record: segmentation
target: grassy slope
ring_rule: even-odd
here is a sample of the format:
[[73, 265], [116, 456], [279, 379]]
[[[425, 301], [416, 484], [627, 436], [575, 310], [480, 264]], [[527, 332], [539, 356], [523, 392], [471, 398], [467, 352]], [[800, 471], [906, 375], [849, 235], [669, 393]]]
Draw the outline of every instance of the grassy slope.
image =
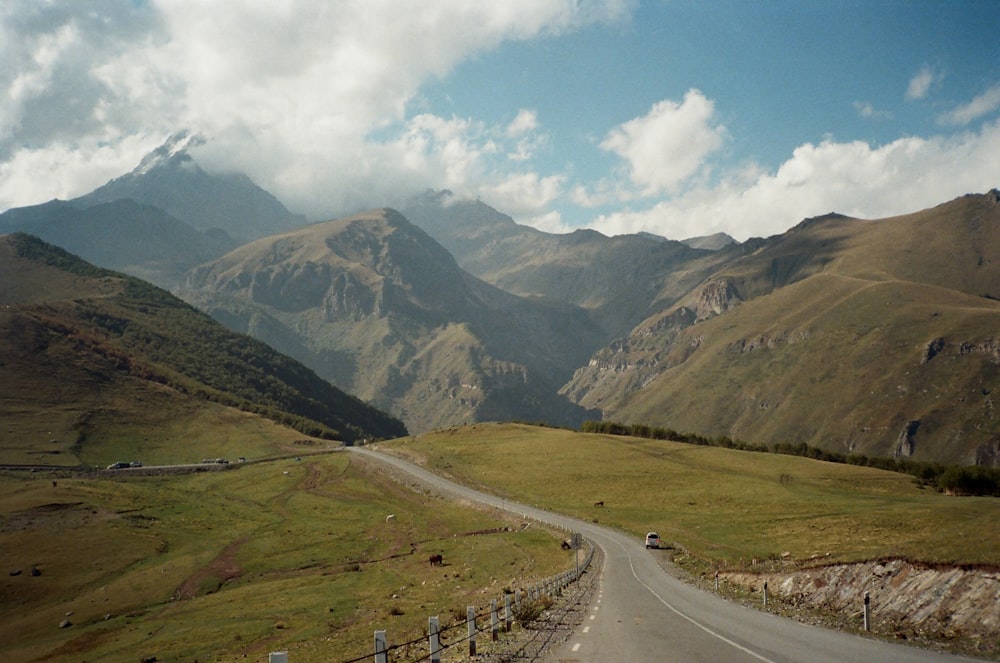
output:
[[[793, 561], [823, 563], [897, 557], [932, 563], [1000, 565], [1000, 532], [995, 525], [1000, 515], [1000, 500], [989, 498], [953, 498], [917, 487], [909, 477], [879, 470], [821, 462], [801, 458], [514, 425], [474, 425], [391, 442], [391, 447], [473, 484], [485, 485], [517, 500], [544, 505], [554, 510], [627, 530], [637, 536], [655, 529], [669, 542], [675, 542], [705, 563], [737, 568], [753, 559], [776, 558], [787, 552]], [[598, 500], [606, 502], [604, 509], [592, 506]]]
[[[55, 486], [48, 475], [0, 474], [0, 548], [10, 569], [22, 569], [20, 576], [0, 576], [0, 654], [7, 660], [130, 661], [149, 655], [162, 660], [260, 660], [269, 651], [288, 649], [296, 662], [343, 660], [370, 650], [372, 628], [386, 628], [394, 643], [420, 635], [430, 615], [440, 615], [445, 626], [468, 605], [485, 606], [505, 588], [519, 586], [569, 567], [567, 556], [547, 533], [535, 529], [471, 536], [461, 535], [515, 524], [494, 515], [407, 489], [367, 463], [344, 452], [303, 459], [244, 465], [234, 470], [166, 477], [60, 478]], [[430, 567], [426, 561], [431, 553], [444, 553], [445, 567]], [[57, 628], [67, 615], [73, 626]]]
[[[1000, 249], [1000, 204], [993, 194], [964, 197], [919, 213], [875, 221], [831, 217], [811, 220], [723, 267], [711, 278], [714, 284], [725, 283], [743, 302], [714, 318], [698, 322], [680, 334], [665, 320], [650, 318], [619, 345], [599, 354], [600, 366], [580, 370], [567, 389], [581, 405], [601, 409], [607, 419], [661, 426], [708, 436], [724, 435], [755, 443], [801, 442], [838, 452], [889, 456], [908, 422], [918, 421], [913, 459], [972, 464], [977, 447], [1000, 435], [991, 394], [1000, 376], [995, 339], [1000, 317], [1000, 263], [994, 257]], [[941, 338], [946, 346], [933, 361], [925, 361], [928, 345]], [[682, 302], [697, 311], [699, 289]]]
[[[223, 413], [222, 406], [259, 413], [311, 436], [351, 440], [362, 436], [391, 437], [406, 431], [400, 422], [331, 386], [305, 367], [253, 339], [233, 333], [162, 290], [133, 278], [91, 266], [71, 255], [26, 235], [0, 237], [0, 355], [0, 380], [11, 387], [0, 394], [0, 407], [7, 429], [0, 429], [0, 448], [24, 448], [19, 457], [7, 455], [6, 462], [26, 462], [24, 454], [73, 451], [82, 463], [90, 445], [106, 443], [110, 431], [95, 424], [103, 421], [109, 427], [142, 429], [148, 422], [170, 422], [175, 443], [198, 445], [183, 432], [197, 428], [199, 417], [241, 419], [239, 412]], [[65, 456], [46, 460], [60, 464], [73, 464]], [[190, 428], [180, 421], [191, 418]]]
[[[921, 420], [915, 459], [969, 463], [976, 446], [1000, 431], [991, 418], [990, 387], [1000, 375], [997, 365], [981, 353], [959, 353], [959, 342], [981, 343], [988, 340], [982, 330], [993, 329], [1000, 309], [995, 302], [936, 288], [898, 281], [868, 282], [832, 275], [817, 275], [703, 323], [683, 334], [677, 352], [685, 352], [696, 334], [701, 342], [699, 350], [628, 400], [622, 418], [713, 436], [724, 435], [752, 442], [802, 442], [844, 453], [854, 452], [886, 456], [894, 451], [890, 445], [909, 420]], [[952, 347], [933, 360], [925, 361], [928, 344], [936, 338], [946, 338]], [[892, 321], [879, 314], [892, 304]]]

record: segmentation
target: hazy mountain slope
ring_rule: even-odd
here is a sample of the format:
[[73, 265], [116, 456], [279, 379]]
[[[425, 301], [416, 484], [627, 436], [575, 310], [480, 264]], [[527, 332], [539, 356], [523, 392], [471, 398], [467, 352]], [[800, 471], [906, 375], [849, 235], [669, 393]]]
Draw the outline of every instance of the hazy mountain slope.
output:
[[656, 297], [668, 280], [681, 291], [691, 288], [704, 278], [705, 270], [695, 265], [715, 264], [716, 258], [708, 258], [710, 251], [692, 248], [680, 242], [640, 234], [607, 237], [593, 230], [580, 230], [567, 234], [552, 234], [516, 224], [511, 218], [478, 201], [454, 201], [449, 192], [427, 193], [401, 209], [404, 215], [435, 238], [454, 255], [459, 265], [474, 275], [500, 288], [516, 294], [545, 297], [584, 307], [604, 330], [608, 340], [620, 335], [666, 304]]
[[88, 207], [65, 201], [56, 201], [29, 207], [12, 209], [0, 215], [0, 233], [25, 232], [65, 249], [96, 265], [130, 274], [169, 289], [177, 286], [181, 275], [192, 267], [232, 249], [236, 245], [223, 233], [205, 234], [155, 207], [139, 204], [127, 198]]
[[503, 292], [463, 272], [444, 248], [394, 210], [377, 211], [324, 223], [251, 243], [191, 272], [183, 296], [232, 328], [251, 333], [314, 368], [321, 375], [400, 417], [415, 431], [467, 421], [523, 419], [575, 425], [591, 414], [556, 394], [559, 387], [601, 342], [601, 335], [582, 310], [568, 305], [527, 299]]
[[[311, 435], [353, 440], [359, 437], [392, 437], [406, 433], [401, 423], [333, 387], [302, 366], [254, 339], [233, 333], [168, 293], [138, 279], [94, 267], [76, 257], [26, 234], [0, 236], [0, 385], [0, 411], [10, 434], [12, 430], [38, 430], [38, 424], [48, 426], [49, 436], [72, 445], [68, 450], [80, 458], [87, 454], [81, 446], [113, 429], [118, 430], [153, 420], [176, 427], [176, 420], [209, 416], [237, 419], [239, 411], [257, 413]], [[190, 440], [182, 438], [169, 441], [191, 459]], [[136, 437], [144, 439], [162, 434], [155, 424]], [[24, 442], [21, 438], [5, 440], [5, 446]]]
[[607, 417], [765, 443], [803, 442], [839, 451], [963, 462], [990, 462], [1000, 436], [994, 401], [1000, 382], [1000, 220], [1000, 195], [995, 191], [985, 195], [967, 196], [923, 212], [876, 221], [863, 221], [834, 215], [808, 220], [720, 270], [672, 309], [647, 319], [620, 342], [595, 354], [563, 391], [584, 406], [601, 408]]
[[162, 146], [145, 157], [133, 171], [111, 181], [92, 192], [73, 200], [79, 206], [89, 206], [125, 199], [156, 207], [199, 230], [222, 230], [240, 243], [303, 225], [305, 218], [291, 213], [275, 197], [252, 182], [247, 176], [240, 174], [210, 174], [203, 170], [188, 154], [187, 149], [198, 142], [197, 137], [185, 132], [173, 136]]

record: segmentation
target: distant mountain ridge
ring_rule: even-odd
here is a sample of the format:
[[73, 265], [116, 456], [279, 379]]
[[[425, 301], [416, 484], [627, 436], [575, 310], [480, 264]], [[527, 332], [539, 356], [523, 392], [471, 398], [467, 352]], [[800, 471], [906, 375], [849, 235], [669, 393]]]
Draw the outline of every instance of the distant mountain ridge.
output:
[[188, 149], [197, 145], [201, 139], [189, 132], [181, 132], [171, 137], [161, 146], [145, 157], [132, 172], [112, 180], [90, 193], [75, 199], [74, 203], [85, 207], [125, 199], [153, 206], [201, 231], [222, 231], [240, 243], [299, 226], [306, 222], [305, 216], [292, 214], [272, 195], [259, 187], [243, 174], [208, 174], [188, 154]]
[[219, 175], [207, 173], [196, 164], [187, 150], [201, 141], [189, 132], [180, 132], [147, 155], [133, 171], [114, 179], [92, 192], [69, 201], [54, 200], [43, 204], [9, 210], [0, 215], [0, 233], [26, 232], [64, 248], [98, 265], [132, 274], [168, 289], [176, 288], [188, 270], [247, 241], [306, 224], [305, 217], [291, 213], [275, 198], [241, 174]]

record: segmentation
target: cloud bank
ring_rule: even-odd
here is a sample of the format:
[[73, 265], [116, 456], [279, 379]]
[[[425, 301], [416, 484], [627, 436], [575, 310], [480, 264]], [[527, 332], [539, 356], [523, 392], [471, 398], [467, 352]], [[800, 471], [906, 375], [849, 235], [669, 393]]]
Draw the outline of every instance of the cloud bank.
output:
[[[185, 128], [208, 138], [193, 154], [208, 170], [245, 172], [294, 210], [318, 219], [371, 206], [396, 204], [411, 194], [431, 187], [481, 199], [522, 221], [550, 231], [567, 231], [584, 224], [610, 235], [644, 230], [677, 239], [723, 231], [742, 239], [781, 232], [805, 217], [832, 211], [872, 218], [916, 209], [1000, 184], [999, 82], [966, 103], [939, 110], [936, 135], [902, 137], [883, 145], [824, 136], [798, 146], [776, 167], [726, 159], [733, 138], [712, 96], [692, 87], [679, 99], [663, 97], [642, 114], [605, 128], [592, 145], [595, 161], [613, 160], [605, 176], [583, 182], [571, 171], [542, 166], [539, 156], [553, 149], [545, 116], [512, 100], [505, 122], [494, 124], [475, 117], [446, 116], [422, 107], [421, 89], [431, 82], [446, 80], [458, 65], [507, 45], [626, 23], [637, 9], [634, 0], [508, 0], [490, 3], [444, 0], [409, 4], [391, 0], [245, 2], [218, 0], [208, 12], [198, 0], [32, 2], [15, 0], [0, 5], [0, 118], [0, 210], [83, 194], [132, 168], [169, 135]], [[925, 66], [909, 79], [904, 96], [910, 107], [929, 103], [944, 78], [940, 71]], [[866, 102], [843, 102], [869, 120], [892, 116]], [[741, 109], [725, 108], [725, 118]]]

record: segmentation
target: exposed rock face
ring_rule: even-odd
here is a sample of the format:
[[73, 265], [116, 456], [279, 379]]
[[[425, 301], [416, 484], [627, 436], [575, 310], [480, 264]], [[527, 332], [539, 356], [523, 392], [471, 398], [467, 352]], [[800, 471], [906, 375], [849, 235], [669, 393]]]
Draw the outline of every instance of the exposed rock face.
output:
[[975, 464], [988, 467], [1000, 467], [1000, 437], [991, 440], [981, 445], [976, 449]]
[[920, 425], [920, 420], [908, 421], [900, 433], [893, 454], [893, 458], [908, 458], [913, 455], [916, 444], [915, 437]]
[[792, 607], [800, 606], [854, 616], [854, 627], [861, 629], [864, 592], [869, 592], [873, 632], [915, 639], [953, 640], [960, 638], [969, 644], [975, 653], [995, 656], [1000, 650], [1000, 570], [925, 566], [897, 559], [853, 564], [844, 564], [759, 575], [742, 573], [722, 574], [729, 581], [761, 591], [765, 580], [773, 595]]
[[694, 310], [698, 321], [707, 319], [724, 313], [740, 303], [740, 299], [736, 290], [730, 281], [723, 279], [719, 279], [708, 282], [697, 291], [695, 298]]

